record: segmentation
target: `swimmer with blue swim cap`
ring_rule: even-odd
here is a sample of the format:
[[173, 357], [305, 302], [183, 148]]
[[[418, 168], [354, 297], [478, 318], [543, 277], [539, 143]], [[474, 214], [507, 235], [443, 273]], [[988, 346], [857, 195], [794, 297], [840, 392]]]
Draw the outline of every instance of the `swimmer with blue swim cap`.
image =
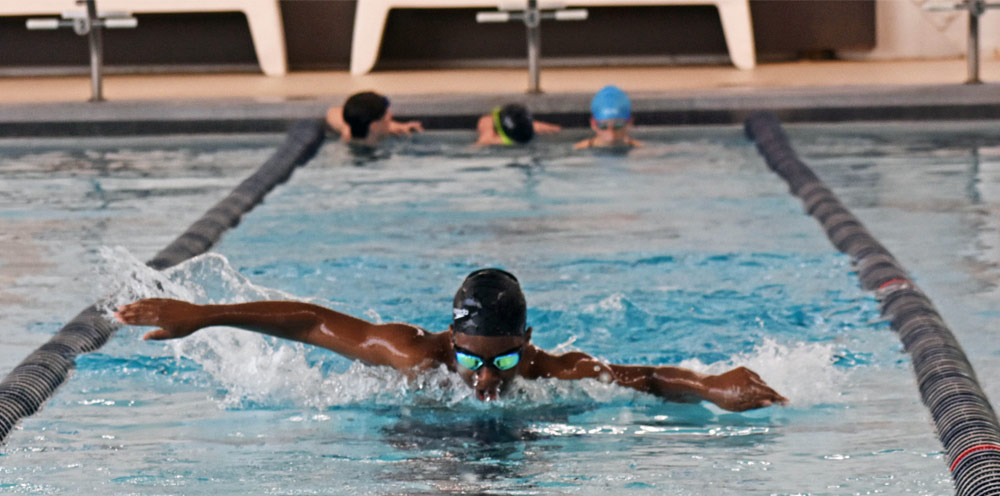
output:
[[421, 123], [417, 121], [396, 121], [393, 116], [388, 98], [383, 95], [370, 91], [353, 94], [347, 99], [342, 107], [332, 107], [327, 111], [326, 120], [328, 124], [332, 129], [340, 134], [343, 141], [373, 146], [377, 144], [382, 138], [392, 135], [408, 135], [414, 132], [422, 132], [423, 128]]
[[575, 149], [618, 146], [631, 147], [643, 146], [641, 142], [628, 136], [634, 122], [631, 111], [631, 101], [625, 92], [616, 86], [608, 85], [597, 92], [591, 102], [591, 114], [590, 125], [595, 134], [591, 138], [579, 142], [574, 145]]
[[510, 103], [495, 107], [490, 114], [481, 116], [477, 124], [478, 139], [476, 145], [511, 145], [528, 143], [538, 134], [553, 134], [561, 130], [560, 126], [536, 120], [525, 106], [517, 103]]
[[309, 303], [293, 301], [269, 301], [216, 305], [199, 305], [173, 299], [145, 299], [120, 307], [115, 315], [124, 324], [160, 327], [144, 335], [144, 340], [161, 340], [185, 337], [205, 327], [229, 326], [314, 345], [372, 365], [391, 367], [411, 376], [443, 366], [461, 377], [473, 390], [478, 401], [494, 401], [501, 397], [515, 378], [576, 380], [588, 378], [607, 383], [614, 383], [676, 402], [710, 401], [727, 410], [740, 411], [787, 403], [787, 399], [765, 384], [757, 374], [742, 366], [718, 375], [708, 375], [677, 367], [611, 364], [581, 352], [553, 354], [530, 344], [532, 329], [526, 325], [526, 301], [517, 278], [504, 270], [488, 268], [475, 271], [466, 277], [453, 298], [452, 323], [446, 331], [434, 333], [405, 323], [376, 324]]

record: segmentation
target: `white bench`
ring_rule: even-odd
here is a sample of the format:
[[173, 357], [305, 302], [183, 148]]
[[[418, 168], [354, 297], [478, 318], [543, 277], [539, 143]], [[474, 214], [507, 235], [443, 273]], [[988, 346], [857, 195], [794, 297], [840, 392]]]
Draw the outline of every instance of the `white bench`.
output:
[[[287, 74], [287, 64], [283, 27], [278, 0], [97, 0], [96, 5], [99, 11], [121, 11], [134, 14], [155, 13], [220, 12], [242, 12], [246, 15], [258, 61], [263, 72], [270, 76]], [[75, 11], [86, 11], [86, 5], [77, 5], [75, 0], [1, 0], [0, 5], [0, 16], [35, 16], [60, 15], [64, 12]]]
[[[370, 72], [376, 62], [389, 10], [395, 8], [425, 9], [436, 8], [498, 8], [502, 10], [524, 10], [527, 0], [358, 0], [354, 25], [350, 69], [351, 75], [361, 75]], [[556, 0], [552, 1], [540, 0], [538, 5], [544, 10], [572, 7], [651, 6], [674, 5], [715, 5], [718, 9], [730, 58], [735, 66], [741, 69], [751, 69], [756, 65], [755, 49], [748, 0]]]

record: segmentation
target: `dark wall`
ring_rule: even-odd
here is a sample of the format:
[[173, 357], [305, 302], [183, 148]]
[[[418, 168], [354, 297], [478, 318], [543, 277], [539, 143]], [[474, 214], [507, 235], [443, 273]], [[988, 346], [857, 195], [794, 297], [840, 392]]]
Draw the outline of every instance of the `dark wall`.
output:
[[[615, 57], [666, 58], [698, 60], [697, 56], [727, 56], [727, 49], [717, 9], [713, 6], [666, 6], [662, 7], [614, 7], [590, 8], [587, 22], [543, 22], [542, 52], [545, 57], [588, 60], [597, 58], [613, 61]], [[521, 23], [491, 24], [476, 24], [475, 14], [479, 9], [448, 9], [444, 10], [394, 10], [390, 12], [377, 68], [418, 65], [424, 61], [435, 62], [478, 60], [487, 65], [491, 59], [525, 58], [526, 50], [525, 28]], [[874, 1], [859, 0], [750, 0], [757, 55], [763, 60], [785, 60], [826, 55], [837, 49], [872, 49], [875, 44], [875, 24]]]
[[291, 70], [347, 69], [349, 65], [353, 24], [356, 4], [355, 0], [295, 0], [281, 2], [281, 10], [285, 26], [286, 46], [289, 66]]
[[875, 48], [876, 34], [875, 1], [871, 0], [751, 0], [750, 4], [757, 52], [760, 58], [796, 56], [800, 57], [838, 49], [869, 50]]
[[[726, 47], [717, 11], [713, 6], [673, 6], [665, 7], [592, 7], [587, 22], [544, 22], [542, 52], [545, 58], [569, 63], [611, 63], [645, 58], [662, 62], [693, 60], [706, 56], [726, 57]], [[245, 17], [239, 13], [138, 15], [139, 29], [105, 31], [105, 62], [109, 67], [130, 70], [256, 70], [256, 60]], [[398, 9], [390, 11], [377, 69], [466, 65], [488, 66], [525, 57], [525, 29], [521, 23], [476, 24], [475, 13], [481, 9]], [[869, 49], [875, 45], [875, 0], [750, 0], [758, 57], [762, 60], [784, 60], [828, 55], [838, 48]], [[280, 2], [284, 22], [289, 66], [292, 70], [344, 69], [348, 68], [355, 2], [351, 0], [289, 0]], [[23, 17], [0, 17], [0, 69], [73, 66], [85, 69], [89, 60], [86, 39], [65, 28], [55, 31], [26, 31]]]
[[[590, 8], [587, 21], [542, 22], [542, 53], [545, 57], [568, 58], [613, 58], [617, 56], [666, 56], [727, 53], [716, 8], [709, 6], [680, 6], [676, 7]], [[521, 22], [481, 24], [475, 22], [476, 12], [484, 9], [450, 9], [441, 11], [423, 10], [394, 10], [390, 11], [378, 66], [389, 66], [410, 60], [433, 59], [458, 60], [523, 59], [526, 54], [526, 28]]]
[[[256, 65], [256, 59], [245, 16], [240, 13], [206, 13], [197, 15], [173, 14], [136, 15], [140, 26], [135, 29], [111, 29], [103, 31], [105, 61], [109, 66], [124, 65], [152, 66], [178, 64], [189, 66], [240, 65]], [[70, 27], [53, 30], [28, 31], [25, 27], [26, 17], [0, 17], [0, 67], [88, 66], [89, 62], [89, 48], [87, 37], [76, 35]]]

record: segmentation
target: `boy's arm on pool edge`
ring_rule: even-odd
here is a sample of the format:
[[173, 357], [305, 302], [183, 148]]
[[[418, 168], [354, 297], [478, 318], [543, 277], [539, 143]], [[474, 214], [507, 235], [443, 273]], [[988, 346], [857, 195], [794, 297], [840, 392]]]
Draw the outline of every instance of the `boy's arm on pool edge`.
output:
[[788, 400], [769, 386], [754, 372], [744, 367], [739, 367], [718, 375], [709, 375], [682, 368], [669, 366], [646, 366], [607, 364], [581, 352], [573, 352], [560, 355], [552, 355], [540, 350], [534, 364], [537, 376], [571, 380], [589, 378], [615, 383], [658, 396], [668, 401], [683, 402], [709, 401], [726, 410], [741, 411], [765, 407], [777, 404], [786, 404]]
[[202, 328], [213, 326], [230, 326], [323, 347], [347, 357], [378, 365], [387, 365], [402, 370], [420, 366], [431, 366], [433, 340], [429, 339], [430, 334], [411, 325], [398, 323], [376, 324], [309, 303], [290, 301], [269, 301], [216, 305], [199, 305], [173, 299], [145, 299], [120, 307], [114, 316], [124, 324], [161, 327], [144, 335], [143, 340], [161, 340], [185, 337]]

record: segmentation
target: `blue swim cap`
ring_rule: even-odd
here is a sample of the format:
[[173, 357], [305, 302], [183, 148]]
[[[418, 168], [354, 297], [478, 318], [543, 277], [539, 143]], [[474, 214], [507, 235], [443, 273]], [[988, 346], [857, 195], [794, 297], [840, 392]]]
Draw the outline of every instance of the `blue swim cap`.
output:
[[629, 119], [631, 116], [631, 106], [630, 101], [626, 93], [616, 86], [609, 84], [596, 93], [591, 102], [591, 112], [595, 120], [622, 119]]

